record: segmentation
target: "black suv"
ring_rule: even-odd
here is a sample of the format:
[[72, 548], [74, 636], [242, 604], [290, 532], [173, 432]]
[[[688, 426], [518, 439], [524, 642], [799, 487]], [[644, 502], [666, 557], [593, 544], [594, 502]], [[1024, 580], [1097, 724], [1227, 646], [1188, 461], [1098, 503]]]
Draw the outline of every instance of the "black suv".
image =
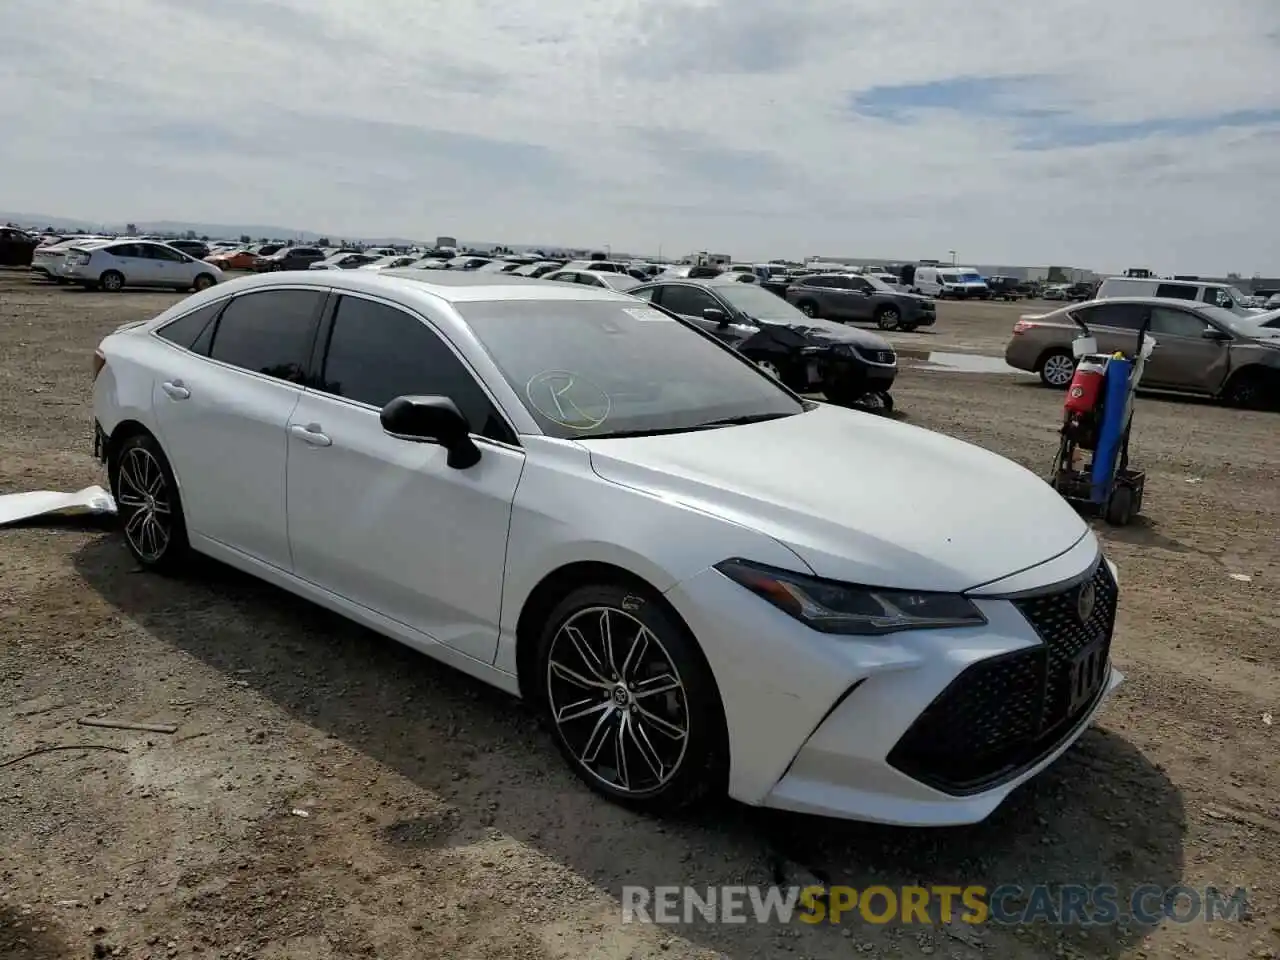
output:
[[897, 358], [890, 344], [877, 334], [806, 316], [781, 298], [757, 285], [726, 279], [661, 279], [626, 290], [628, 295], [651, 301], [730, 345], [796, 392], [821, 391], [830, 402], [848, 405], [858, 403], [877, 408], [892, 409], [890, 390], [897, 373]]
[[0, 230], [0, 265], [26, 267], [31, 265], [33, 252], [37, 247], [39, 242], [36, 237], [19, 228], [11, 226], [2, 226]]
[[875, 277], [853, 274], [818, 274], [799, 278], [786, 288], [785, 299], [809, 317], [821, 317], [838, 321], [873, 321], [883, 330], [908, 330], [935, 324], [936, 308], [934, 301], [926, 297], [894, 288]]

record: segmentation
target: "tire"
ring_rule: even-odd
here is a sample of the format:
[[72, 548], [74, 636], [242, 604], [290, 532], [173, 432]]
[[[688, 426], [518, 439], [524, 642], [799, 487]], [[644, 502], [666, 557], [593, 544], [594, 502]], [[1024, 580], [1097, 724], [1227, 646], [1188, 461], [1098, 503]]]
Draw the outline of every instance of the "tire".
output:
[[170, 466], [158, 442], [147, 433], [130, 435], [111, 456], [108, 469], [111, 489], [117, 505], [127, 548], [143, 569], [165, 573], [178, 572], [188, 559], [190, 550], [177, 484]]
[[886, 331], [898, 330], [901, 325], [901, 313], [897, 308], [889, 305], [884, 305], [877, 309], [875, 313], [874, 318], [879, 328]]
[[1105, 517], [1108, 524], [1118, 527], [1128, 526], [1133, 516], [1134, 510], [1134, 497], [1132, 488], [1125, 486], [1115, 486], [1106, 506]]
[[1051, 350], [1041, 357], [1036, 371], [1045, 385], [1055, 389], [1065, 389], [1069, 384], [1074, 374], [1075, 362], [1073, 355], [1069, 352], [1064, 350]]
[[1245, 369], [1232, 376], [1223, 390], [1222, 399], [1231, 406], [1243, 409], [1261, 410], [1275, 404], [1280, 397], [1280, 389], [1268, 382], [1266, 378], [1260, 371]]
[[713, 791], [722, 792], [727, 784], [728, 750], [723, 709], [711, 670], [693, 638], [652, 592], [603, 583], [578, 588], [563, 599], [550, 614], [539, 639], [537, 680], [542, 710], [560, 750], [577, 776], [595, 791], [612, 800], [646, 812], [665, 813], [687, 807]]
[[118, 292], [123, 289], [125, 280], [124, 276], [117, 271], [110, 270], [103, 273], [99, 279], [99, 288], [108, 292]]
[[817, 318], [819, 315], [818, 308], [815, 302], [808, 300], [803, 300], [797, 304], [798, 309], [806, 316], [812, 318]]
[[758, 368], [780, 382], [784, 381], [782, 370], [773, 361], [766, 359], [759, 359], [754, 361]]
[[205, 290], [212, 286], [217, 282], [211, 274], [201, 273], [193, 280], [192, 289], [197, 292]]
[[857, 391], [846, 382], [836, 382], [824, 386], [822, 391], [825, 398], [832, 404], [844, 406], [851, 406], [857, 403], [862, 397], [863, 393]]

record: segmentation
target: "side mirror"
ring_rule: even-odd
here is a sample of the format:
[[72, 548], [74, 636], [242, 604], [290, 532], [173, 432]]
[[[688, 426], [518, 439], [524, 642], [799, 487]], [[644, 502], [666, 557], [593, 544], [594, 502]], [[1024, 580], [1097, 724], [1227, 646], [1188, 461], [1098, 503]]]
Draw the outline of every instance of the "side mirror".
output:
[[709, 322], [714, 323], [719, 327], [723, 328], [729, 325], [728, 317], [724, 311], [718, 308], [705, 308], [702, 312], [703, 319]]
[[1208, 340], [1220, 342], [1224, 342], [1232, 339], [1230, 335], [1223, 331], [1215, 327], [1207, 327], [1202, 333], [1202, 338]]
[[381, 411], [380, 420], [384, 431], [391, 436], [408, 441], [438, 443], [448, 451], [447, 466], [456, 469], [466, 469], [478, 463], [482, 454], [471, 438], [469, 424], [454, 402], [450, 398], [442, 396], [400, 396], [388, 402]]

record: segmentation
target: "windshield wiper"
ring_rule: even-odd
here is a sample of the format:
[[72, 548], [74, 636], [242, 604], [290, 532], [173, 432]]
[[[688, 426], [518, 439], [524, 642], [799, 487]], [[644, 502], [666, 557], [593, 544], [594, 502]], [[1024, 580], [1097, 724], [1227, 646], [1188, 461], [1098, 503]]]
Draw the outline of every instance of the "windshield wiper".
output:
[[676, 434], [714, 428], [724, 426], [741, 425], [778, 419], [794, 415], [787, 413], [762, 413], [722, 418], [684, 426], [616, 431], [596, 434], [575, 438], [583, 441], [597, 439], [610, 439], [644, 437]]
[[795, 415], [788, 413], [761, 413], [728, 417], [702, 422], [696, 425], [693, 429], [712, 428], [722, 426], [740, 425], [768, 421], [787, 417]]

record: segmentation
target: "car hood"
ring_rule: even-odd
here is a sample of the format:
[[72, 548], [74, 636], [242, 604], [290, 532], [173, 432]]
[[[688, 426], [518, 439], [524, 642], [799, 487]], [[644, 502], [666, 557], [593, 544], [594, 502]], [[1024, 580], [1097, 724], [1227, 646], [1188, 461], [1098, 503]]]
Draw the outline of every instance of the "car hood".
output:
[[870, 331], [822, 320], [805, 318], [801, 321], [760, 320], [752, 318], [752, 322], [758, 324], [762, 330], [788, 328], [815, 344], [826, 345], [845, 343], [867, 350], [893, 350], [891, 344], [884, 338]]
[[1064, 553], [1090, 533], [1086, 524], [1048, 484], [1021, 466], [977, 446], [887, 418], [821, 404], [807, 413], [772, 421], [671, 435], [581, 441], [590, 453], [593, 469], [602, 479], [639, 490], [759, 531], [786, 545], [820, 577], [878, 586], [945, 591], [967, 590], [1036, 566]]

